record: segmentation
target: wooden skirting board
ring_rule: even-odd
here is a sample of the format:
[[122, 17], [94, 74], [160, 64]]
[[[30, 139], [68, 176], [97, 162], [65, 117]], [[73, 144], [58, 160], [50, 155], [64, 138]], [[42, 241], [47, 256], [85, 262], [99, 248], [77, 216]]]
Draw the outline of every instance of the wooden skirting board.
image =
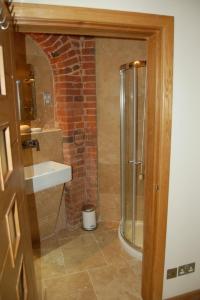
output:
[[200, 300], [200, 290], [198, 290], [184, 294], [174, 297], [166, 299], [167, 300]]

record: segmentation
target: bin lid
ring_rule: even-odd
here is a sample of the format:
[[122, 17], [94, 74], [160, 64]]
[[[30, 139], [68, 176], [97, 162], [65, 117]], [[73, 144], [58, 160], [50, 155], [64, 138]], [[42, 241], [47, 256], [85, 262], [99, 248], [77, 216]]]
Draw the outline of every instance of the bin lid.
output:
[[88, 205], [84, 205], [82, 209], [82, 211], [89, 212], [96, 210], [95, 209], [94, 205], [90, 204], [86, 204]]

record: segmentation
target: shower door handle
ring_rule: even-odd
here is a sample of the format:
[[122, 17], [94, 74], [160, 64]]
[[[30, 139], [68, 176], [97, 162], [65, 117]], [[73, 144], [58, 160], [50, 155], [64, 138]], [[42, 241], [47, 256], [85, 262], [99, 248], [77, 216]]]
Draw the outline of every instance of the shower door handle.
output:
[[128, 161], [129, 164], [138, 165], [142, 164], [141, 165], [144, 163], [141, 161], [137, 161], [132, 160]]

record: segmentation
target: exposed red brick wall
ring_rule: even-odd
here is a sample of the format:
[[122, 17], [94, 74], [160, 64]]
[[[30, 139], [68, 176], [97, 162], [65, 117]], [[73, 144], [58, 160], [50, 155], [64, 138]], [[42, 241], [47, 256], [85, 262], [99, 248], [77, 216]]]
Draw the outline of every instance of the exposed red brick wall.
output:
[[97, 205], [97, 143], [96, 120], [96, 87], [95, 64], [95, 39], [90, 37], [42, 34], [29, 34], [36, 41], [46, 54], [52, 67], [54, 82], [55, 120], [55, 125], [63, 130], [63, 147], [64, 163], [72, 165], [73, 171], [73, 179], [71, 183], [68, 183], [65, 193], [67, 222], [68, 227], [73, 229], [80, 226], [82, 205], [86, 203]]

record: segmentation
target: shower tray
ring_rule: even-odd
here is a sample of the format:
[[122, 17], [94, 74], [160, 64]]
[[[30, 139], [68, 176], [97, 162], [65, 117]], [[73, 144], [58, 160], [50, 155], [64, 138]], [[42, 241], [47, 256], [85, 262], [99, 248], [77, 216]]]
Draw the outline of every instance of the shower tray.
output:
[[25, 167], [24, 168], [25, 185], [27, 194], [34, 193], [38, 192], [57, 185], [62, 184], [71, 180], [72, 179], [72, 175], [71, 166], [59, 163], [52, 161], [48, 161], [36, 164], [35, 164]]

